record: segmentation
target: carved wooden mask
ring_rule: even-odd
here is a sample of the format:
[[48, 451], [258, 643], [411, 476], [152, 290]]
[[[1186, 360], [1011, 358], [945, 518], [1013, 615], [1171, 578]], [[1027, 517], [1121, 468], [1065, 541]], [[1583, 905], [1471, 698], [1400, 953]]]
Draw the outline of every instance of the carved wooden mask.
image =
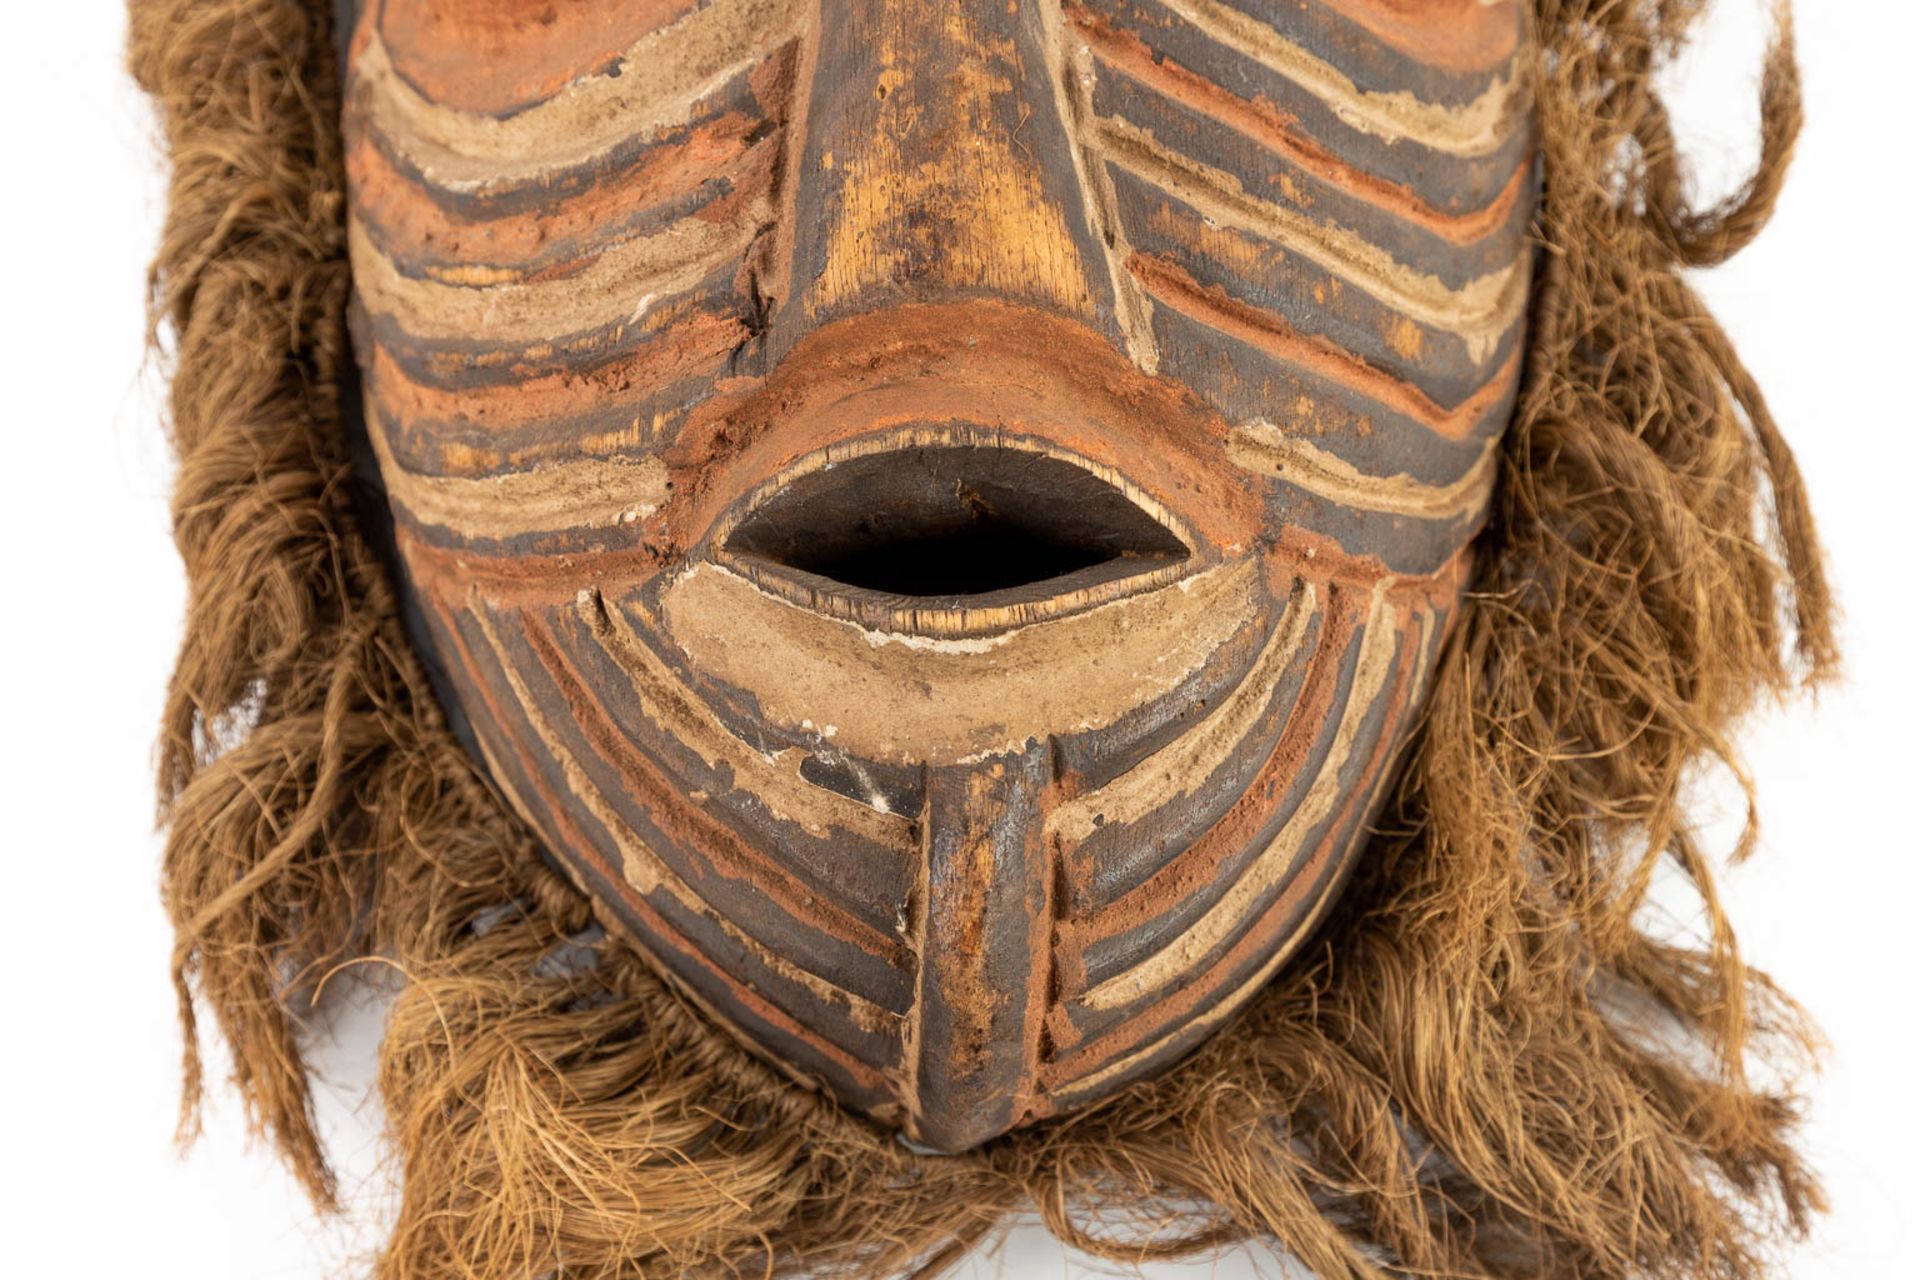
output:
[[1235, 1012], [1311, 929], [1357, 855], [1458, 599], [1519, 376], [1535, 178], [1523, 7], [1504, 0], [375, 0], [352, 34], [346, 115], [356, 331], [370, 442], [393, 513], [403, 586], [449, 704], [500, 789], [619, 928], [719, 1021], [790, 1071], [934, 1147], [954, 1150], [1111, 1092], [1170, 1064]]

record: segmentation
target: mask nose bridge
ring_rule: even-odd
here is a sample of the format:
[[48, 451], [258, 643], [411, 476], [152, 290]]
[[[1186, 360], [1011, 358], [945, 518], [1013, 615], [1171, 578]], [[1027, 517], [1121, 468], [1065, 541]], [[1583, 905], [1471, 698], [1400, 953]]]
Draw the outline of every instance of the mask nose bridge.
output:
[[1113, 269], [1073, 136], [1059, 7], [1054, 0], [954, 4], [949, 0], [822, 0], [797, 72], [796, 134], [789, 151], [788, 276], [768, 325], [766, 354], [775, 364], [806, 335], [845, 317], [916, 303], [979, 299], [1030, 306], [1086, 325], [1117, 343]]

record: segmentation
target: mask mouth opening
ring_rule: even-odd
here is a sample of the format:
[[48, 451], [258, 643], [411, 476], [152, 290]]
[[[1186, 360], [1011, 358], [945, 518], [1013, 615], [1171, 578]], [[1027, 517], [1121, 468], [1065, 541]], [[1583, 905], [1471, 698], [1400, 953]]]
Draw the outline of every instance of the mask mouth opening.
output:
[[831, 462], [797, 476], [761, 502], [725, 537], [724, 550], [756, 568], [805, 577], [815, 592], [958, 601], [1033, 601], [1175, 566], [1190, 557], [1186, 543], [1121, 489], [1073, 462], [1048, 454], [997, 445], [920, 445]]

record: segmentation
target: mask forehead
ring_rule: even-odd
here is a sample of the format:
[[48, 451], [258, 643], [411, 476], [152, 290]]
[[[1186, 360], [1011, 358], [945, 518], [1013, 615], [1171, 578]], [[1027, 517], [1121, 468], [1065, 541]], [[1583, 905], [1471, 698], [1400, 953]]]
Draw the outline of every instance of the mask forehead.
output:
[[522, 3], [390, 0], [362, 12], [350, 48], [346, 120], [356, 332], [369, 428], [420, 633], [495, 782], [607, 915], [714, 1016], [799, 1076], [939, 1147], [958, 1148], [1113, 1091], [1174, 1061], [1240, 1007], [1308, 932], [1353, 862], [1458, 601], [1519, 376], [1535, 176], [1522, 8], [1484, 0], [1108, 0]]

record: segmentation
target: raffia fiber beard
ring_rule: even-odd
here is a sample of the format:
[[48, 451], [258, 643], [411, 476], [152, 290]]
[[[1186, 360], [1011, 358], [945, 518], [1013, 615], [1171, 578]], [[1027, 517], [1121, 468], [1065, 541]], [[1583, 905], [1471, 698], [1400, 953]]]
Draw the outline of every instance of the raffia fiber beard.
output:
[[[716, 1030], [612, 937], [457, 747], [404, 633], [384, 560], [358, 519], [340, 405], [350, 369], [342, 164], [328, 5], [294, 0], [133, 0], [131, 66], [160, 108], [173, 169], [170, 211], [153, 278], [155, 318], [173, 361], [174, 524], [191, 596], [161, 741], [166, 891], [186, 1045], [185, 1132], [202, 1092], [197, 1022], [208, 1014], [227, 1040], [250, 1116], [325, 1210], [336, 1190], [315, 1126], [298, 1024], [366, 960], [404, 974], [382, 1044], [381, 1085], [402, 1181], [397, 1223], [376, 1267], [383, 1278], [936, 1273], [1022, 1210], [1083, 1250], [1132, 1262], [1267, 1238], [1322, 1275], [1753, 1277], [1822, 1204], [1815, 1180], [1792, 1145], [1795, 1079], [1814, 1043], [1802, 1014], [1742, 959], [1682, 804], [1684, 779], [1703, 758], [1739, 772], [1730, 727], [1757, 698], [1823, 676], [1834, 662], [1828, 597], [1801, 483], [1755, 383], [1678, 272], [1726, 260], [1761, 229], [1778, 193], [1800, 118], [1785, 20], [1763, 80], [1763, 157], [1745, 188], [1715, 209], [1690, 209], [1656, 73], [1684, 44], [1700, 3], [1537, 2], [1545, 191], [1528, 370], [1475, 580], [1381, 831], [1334, 917], [1245, 1014], [1172, 1072], [1091, 1110], [1020, 1131], [962, 1156], [923, 1156], [765, 1067]], [[1677, 868], [1702, 901], [1698, 937], [1648, 926], [1648, 886], [1663, 866]]]

